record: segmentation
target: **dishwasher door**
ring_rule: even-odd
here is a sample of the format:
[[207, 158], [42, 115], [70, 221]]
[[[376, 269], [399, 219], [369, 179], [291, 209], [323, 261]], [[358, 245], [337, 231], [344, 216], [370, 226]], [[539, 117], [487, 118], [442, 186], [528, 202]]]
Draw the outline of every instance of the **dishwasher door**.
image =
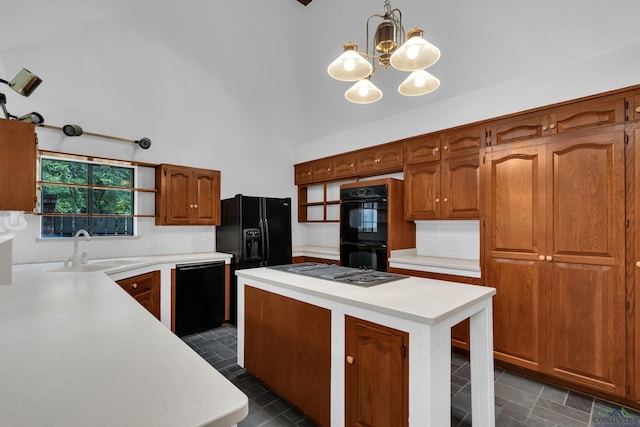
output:
[[175, 333], [179, 336], [186, 335], [220, 326], [225, 319], [225, 266], [224, 261], [216, 261], [196, 264], [182, 264], [176, 265], [175, 302]]

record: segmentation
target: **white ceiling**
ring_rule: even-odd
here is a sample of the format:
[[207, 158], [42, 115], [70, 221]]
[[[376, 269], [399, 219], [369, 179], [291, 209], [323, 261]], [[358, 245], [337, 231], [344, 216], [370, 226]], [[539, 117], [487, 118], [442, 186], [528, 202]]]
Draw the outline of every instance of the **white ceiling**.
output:
[[[284, 128], [289, 123], [296, 123], [297, 140], [301, 143], [397, 114], [501, 82], [594, 58], [640, 42], [640, 1], [552, 0], [525, 1], [521, 0], [439, 0], [435, 1], [395, 0], [391, 6], [401, 8], [405, 29], [420, 27], [426, 31], [426, 38], [442, 50], [442, 58], [429, 71], [441, 80], [441, 87], [433, 94], [412, 98], [400, 96], [395, 90], [406, 74], [392, 69], [378, 71], [373, 80], [384, 92], [382, 100], [374, 104], [362, 106], [348, 103], [342, 95], [351, 84], [333, 80], [326, 74], [326, 66], [339, 54], [344, 43], [352, 40], [364, 48], [366, 18], [383, 10], [383, 0], [313, 0], [306, 8], [295, 0], [249, 1], [231, 0], [171, 2], [164, 0], [30, 0], [28, 11], [18, 3], [3, 7], [3, 21], [0, 27], [0, 57], [24, 46], [54, 37], [80, 37], [92, 25], [112, 26], [114, 33], [124, 26], [137, 28], [143, 38], [168, 45], [197, 70], [197, 75], [211, 75], [234, 86], [239, 97], [261, 111], [274, 126]], [[70, 51], [60, 61], [81, 62], [83, 53]], [[164, 80], [179, 84], [180, 76], [165, 76]]]

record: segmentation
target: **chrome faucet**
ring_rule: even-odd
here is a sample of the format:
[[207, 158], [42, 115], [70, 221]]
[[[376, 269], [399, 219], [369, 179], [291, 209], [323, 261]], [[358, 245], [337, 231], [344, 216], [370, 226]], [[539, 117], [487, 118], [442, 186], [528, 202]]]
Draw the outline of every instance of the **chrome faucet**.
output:
[[75, 233], [74, 238], [74, 251], [73, 256], [69, 259], [65, 260], [65, 266], [67, 266], [70, 260], [72, 266], [77, 266], [83, 264], [87, 264], [88, 258], [86, 252], [82, 254], [82, 257], [78, 256], [78, 245], [79, 237], [83, 235], [85, 236], [85, 240], [88, 241], [90, 240], [90, 236], [88, 232], [84, 229], [80, 229]]

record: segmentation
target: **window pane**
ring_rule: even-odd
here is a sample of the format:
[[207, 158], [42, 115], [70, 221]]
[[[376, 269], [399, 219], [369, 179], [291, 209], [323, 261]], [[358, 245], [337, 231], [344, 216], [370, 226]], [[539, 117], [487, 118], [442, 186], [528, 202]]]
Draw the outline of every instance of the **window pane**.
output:
[[42, 175], [42, 181], [49, 182], [77, 184], [88, 184], [88, 164], [76, 162], [53, 159], [43, 158], [41, 161]]
[[133, 192], [120, 190], [109, 190], [96, 189], [91, 190], [93, 197], [93, 213], [98, 214], [107, 214], [128, 215], [132, 214], [133, 202]]
[[[41, 190], [42, 211], [41, 224], [41, 236], [45, 238], [50, 237], [72, 237], [80, 229], [86, 230], [92, 235], [116, 236], [123, 235], [134, 236], [134, 219], [130, 217], [123, 217], [119, 215], [135, 215], [134, 197], [134, 191], [98, 188], [92, 187], [116, 187], [135, 188], [134, 181], [135, 168], [96, 163], [87, 163], [42, 157], [41, 162], [41, 181], [46, 182], [55, 182], [63, 185], [42, 185]], [[63, 184], [88, 186], [88, 188], [69, 187]], [[45, 215], [52, 212], [59, 215]]]
[[43, 212], [70, 213], [86, 213], [87, 211], [88, 190], [85, 188], [65, 187], [57, 186], [50, 186], [42, 185]]
[[92, 184], [98, 186], [112, 186], [133, 188], [133, 170], [134, 169], [107, 165], [92, 165]]

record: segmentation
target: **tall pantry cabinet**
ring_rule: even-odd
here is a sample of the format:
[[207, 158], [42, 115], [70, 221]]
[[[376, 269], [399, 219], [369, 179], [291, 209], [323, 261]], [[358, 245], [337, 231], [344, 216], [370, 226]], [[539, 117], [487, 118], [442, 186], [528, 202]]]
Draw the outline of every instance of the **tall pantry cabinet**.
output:
[[625, 125], [615, 125], [531, 139], [517, 143], [491, 146], [485, 150], [484, 175], [487, 184], [483, 226], [485, 230], [484, 266], [486, 283], [497, 288], [494, 310], [494, 346], [496, 359], [623, 398], [626, 392], [625, 279]]

